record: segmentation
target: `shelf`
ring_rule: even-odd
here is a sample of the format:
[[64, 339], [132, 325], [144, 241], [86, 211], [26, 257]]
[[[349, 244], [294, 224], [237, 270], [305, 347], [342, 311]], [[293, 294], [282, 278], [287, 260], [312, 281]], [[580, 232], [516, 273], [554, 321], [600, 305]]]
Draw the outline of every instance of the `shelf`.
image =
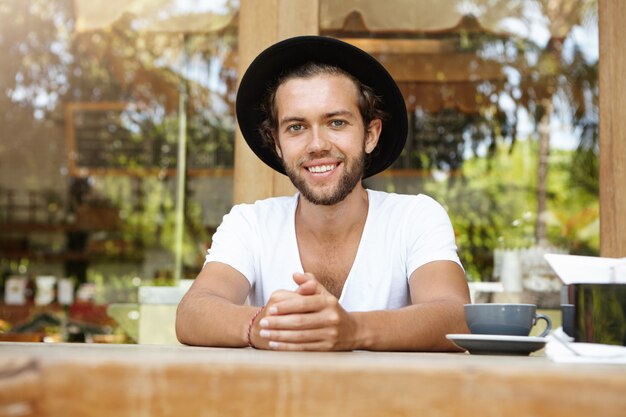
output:
[[64, 311], [68, 310], [69, 314], [69, 319], [95, 326], [113, 325], [116, 322], [107, 314], [108, 304], [95, 304], [91, 302], [86, 302], [76, 301], [70, 306], [62, 306], [55, 302], [47, 305], [37, 305], [30, 301], [21, 305], [10, 305], [0, 302], [0, 317], [14, 326], [23, 324], [31, 320], [38, 314], [65, 314]]
[[83, 231], [76, 226], [77, 225], [61, 224], [33, 223], [0, 223], [0, 232], [19, 233], [34, 233], [38, 232], [45, 233], [53, 233], [70, 232]]
[[[23, 259], [31, 259], [39, 261], [61, 262], [68, 261], [92, 261], [105, 260], [128, 261], [142, 261], [144, 257], [142, 253], [137, 252], [131, 247], [121, 247], [115, 253], [104, 251], [105, 247], [90, 248], [86, 241], [82, 242], [82, 237], [76, 236], [81, 242], [79, 246], [73, 246], [69, 245], [67, 250], [53, 251], [43, 248], [39, 249], [29, 248], [27, 236], [39, 233], [46, 233], [50, 234], [59, 233], [67, 234], [71, 240], [71, 233], [84, 233], [85, 237], [91, 233], [99, 231], [111, 231], [118, 230], [111, 227], [113, 222], [109, 219], [101, 224], [106, 227], [97, 228], [94, 220], [91, 225], [85, 221], [80, 224], [59, 224], [37, 223], [0, 223], [0, 259], [18, 260]], [[102, 217], [93, 215], [97, 220]], [[16, 235], [22, 237], [16, 240]]]
[[120, 229], [109, 221], [101, 224], [97, 223], [103, 218], [95, 216], [95, 220], [89, 222], [85, 221], [79, 224], [59, 224], [37, 223], [0, 223], [0, 232], [5, 233], [63, 233], [82, 232], [89, 233], [99, 231], [116, 231]]
[[23, 259], [28, 259], [60, 262], [65, 261], [93, 261], [104, 260], [127, 261], [142, 261], [144, 258], [142, 254], [121, 253], [121, 254], [88, 253], [80, 251], [67, 251], [56, 253], [47, 253], [30, 250], [20, 251], [12, 251], [3, 251], [0, 257], [0, 259], [8, 259], [12, 260]]

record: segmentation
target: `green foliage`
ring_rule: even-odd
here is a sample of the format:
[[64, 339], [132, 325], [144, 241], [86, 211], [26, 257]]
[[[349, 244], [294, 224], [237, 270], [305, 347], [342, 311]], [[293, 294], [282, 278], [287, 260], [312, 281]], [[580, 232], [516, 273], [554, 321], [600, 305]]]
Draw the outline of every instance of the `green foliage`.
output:
[[[459, 253], [470, 280], [491, 280], [493, 267], [493, 250], [498, 247], [527, 247], [535, 244], [537, 164], [537, 142], [520, 140], [512, 152], [506, 146], [500, 146], [492, 157], [476, 157], [466, 160], [461, 174], [453, 175], [442, 181], [428, 180], [424, 181], [424, 191], [446, 206], [455, 229]], [[545, 214], [548, 226], [548, 241], [553, 245], [565, 248], [574, 253], [597, 254], [599, 249], [598, 228], [598, 203], [597, 194], [590, 194], [585, 188], [571, 188], [570, 175], [577, 153], [572, 151], [552, 151], [548, 181], [548, 213]]]
[[[134, 250], [140, 250], [148, 248], [164, 248], [173, 253], [176, 245], [175, 234], [176, 212], [172, 180], [165, 180], [154, 177], [131, 178], [125, 177], [104, 177], [93, 182], [99, 195], [105, 196], [118, 208], [122, 222], [121, 238]], [[202, 212], [198, 202], [187, 198], [184, 223], [185, 227], [183, 238], [183, 263], [196, 269], [198, 257], [203, 250], [201, 244], [210, 240], [209, 230], [202, 224]]]
[[535, 171], [532, 161], [533, 155], [527, 151], [526, 146], [517, 146], [514, 152], [509, 155], [508, 148], [500, 147], [491, 158], [484, 158], [475, 157], [464, 162], [462, 174], [450, 177], [444, 181], [426, 181], [424, 187], [425, 192], [444, 204], [447, 208], [457, 235], [457, 243], [462, 261], [466, 268], [468, 277], [472, 280], [489, 280], [492, 274], [493, 262], [493, 249], [499, 246], [526, 246], [531, 243], [533, 234], [532, 223], [532, 213], [536, 211], [533, 201], [534, 178], [527, 173]]

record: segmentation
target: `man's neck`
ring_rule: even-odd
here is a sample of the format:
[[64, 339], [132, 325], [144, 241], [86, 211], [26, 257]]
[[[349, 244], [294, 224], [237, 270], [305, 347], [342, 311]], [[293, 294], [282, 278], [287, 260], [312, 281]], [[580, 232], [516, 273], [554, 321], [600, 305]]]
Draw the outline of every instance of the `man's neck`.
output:
[[359, 183], [352, 192], [342, 201], [332, 206], [316, 205], [308, 201], [300, 195], [296, 215], [297, 229], [302, 232], [312, 234], [317, 240], [322, 241], [340, 240], [346, 237], [356, 230], [361, 231], [367, 217], [369, 205], [367, 191]]

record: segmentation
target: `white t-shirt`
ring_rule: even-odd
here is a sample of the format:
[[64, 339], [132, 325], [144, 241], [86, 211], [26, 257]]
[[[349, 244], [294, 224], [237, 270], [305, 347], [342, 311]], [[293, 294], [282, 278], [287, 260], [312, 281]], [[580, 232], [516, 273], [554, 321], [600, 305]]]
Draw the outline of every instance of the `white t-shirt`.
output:
[[[461, 265], [457, 254], [454, 233], [448, 216], [443, 207], [430, 197], [423, 195], [403, 195], [367, 190], [369, 198], [369, 209], [362, 236], [354, 262], [344, 285], [339, 301], [343, 308], [349, 311], [362, 311], [395, 309], [410, 305], [408, 279], [414, 270], [427, 263], [436, 260], [451, 260]], [[278, 197], [234, 206], [229, 214], [225, 215], [213, 238], [212, 244], [205, 262], [221, 262], [231, 266], [243, 274], [251, 284], [250, 304], [260, 306], [266, 303], [273, 291], [281, 289], [296, 290], [292, 277], [294, 272], [303, 272], [297, 244], [295, 228], [295, 213], [298, 202], [298, 193], [290, 197]]]

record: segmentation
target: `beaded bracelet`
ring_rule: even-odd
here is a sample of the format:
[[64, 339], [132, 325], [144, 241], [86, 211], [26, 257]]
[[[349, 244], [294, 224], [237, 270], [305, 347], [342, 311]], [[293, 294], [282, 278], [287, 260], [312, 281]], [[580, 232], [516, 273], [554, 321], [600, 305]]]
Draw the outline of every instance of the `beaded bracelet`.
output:
[[251, 339], [252, 328], [256, 319], [262, 311], [264, 308], [264, 306], [259, 308], [251, 319], [248, 327], [247, 334], [247, 338], [248, 346], [256, 349], [256, 347], [253, 343]]

